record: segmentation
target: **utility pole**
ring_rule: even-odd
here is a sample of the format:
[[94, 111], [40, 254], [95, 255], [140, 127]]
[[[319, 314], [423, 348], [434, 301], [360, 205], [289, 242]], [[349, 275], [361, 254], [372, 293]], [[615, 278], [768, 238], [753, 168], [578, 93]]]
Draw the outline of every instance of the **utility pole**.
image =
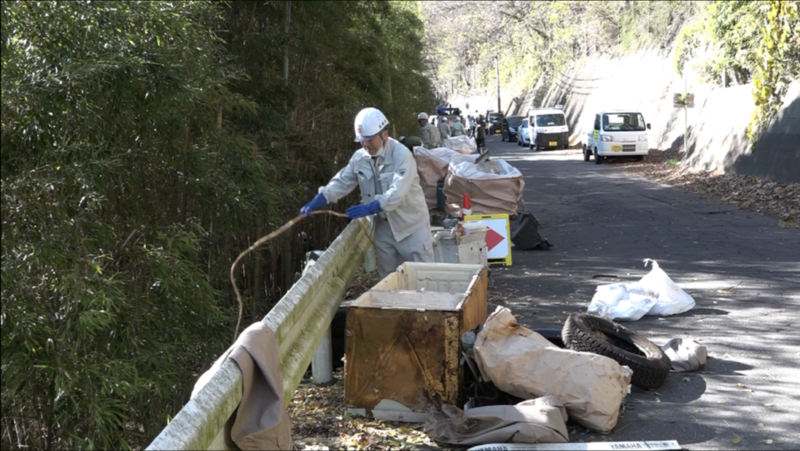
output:
[[684, 61], [683, 73], [684, 77], [684, 114], [685, 118], [684, 123], [684, 159], [688, 152], [688, 144], [689, 140], [688, 131], [688, 109], [686, 103], [688, 100], [688, 92], [687, 69], [687, 65]]
[[500, 91], [499, 70], [499, 56], [495, 55], [496, 67], [496, 82], [497, 104], [497, 111], [498, 113], [502, 113], [501, 106]]

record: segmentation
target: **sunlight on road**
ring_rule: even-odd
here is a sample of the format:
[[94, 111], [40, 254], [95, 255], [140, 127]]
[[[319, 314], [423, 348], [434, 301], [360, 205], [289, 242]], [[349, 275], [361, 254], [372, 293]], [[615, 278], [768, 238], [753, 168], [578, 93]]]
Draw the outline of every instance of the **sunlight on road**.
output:
[[509, 162], [518, 161], [564, 161], [579, 160], [583, 158], [580, 150], [571, 149], [569, 150], [535, 152], [527, 150], [521, 150], [518, 152], [504, 152], [502, 156], [503, 159]]

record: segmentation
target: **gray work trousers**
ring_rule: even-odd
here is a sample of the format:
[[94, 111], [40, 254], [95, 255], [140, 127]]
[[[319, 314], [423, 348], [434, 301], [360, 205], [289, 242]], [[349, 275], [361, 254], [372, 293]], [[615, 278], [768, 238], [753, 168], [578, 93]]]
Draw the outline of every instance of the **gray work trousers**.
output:
[[381, 279], [393, 271], [404, 262], [434, 262], [433, 239], [429, 227], [422, 227], [411, 235], [399, 241], [395, 240], [388, 220], [375, 215], [375, 241], [378, 272]]

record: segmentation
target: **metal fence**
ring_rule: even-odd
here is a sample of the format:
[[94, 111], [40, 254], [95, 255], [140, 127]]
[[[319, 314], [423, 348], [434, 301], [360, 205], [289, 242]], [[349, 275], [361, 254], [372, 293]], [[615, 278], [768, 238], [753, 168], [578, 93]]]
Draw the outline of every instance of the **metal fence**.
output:
[[[280, 367], [283, 375], [284, 399], [289, 403], [319, 344], [329, 327], [347, 289], [371, 244], [365, 231], [356, 221], [352, 221], [332, 244], [275, 306], [262, 321], [273, 330], [280, 345]], [[238, 449], [230, 438], [231, 416], [241, 401], [242, 391], [242, 376], [238, 366], [229, 358], [211, 378], [207, 384], [188, 402], [147, 448], [149, 450], [183, 450]]]

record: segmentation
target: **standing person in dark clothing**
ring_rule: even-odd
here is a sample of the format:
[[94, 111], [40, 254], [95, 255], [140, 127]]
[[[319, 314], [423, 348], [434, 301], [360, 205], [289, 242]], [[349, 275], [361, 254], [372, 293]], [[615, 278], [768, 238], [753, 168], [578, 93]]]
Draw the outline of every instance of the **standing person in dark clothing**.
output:
[[482, 115], [479, 115], [475, 125], [475, 130], [476, 144], [480, 152], [485, 146], [485, 131], [486, 125]]

